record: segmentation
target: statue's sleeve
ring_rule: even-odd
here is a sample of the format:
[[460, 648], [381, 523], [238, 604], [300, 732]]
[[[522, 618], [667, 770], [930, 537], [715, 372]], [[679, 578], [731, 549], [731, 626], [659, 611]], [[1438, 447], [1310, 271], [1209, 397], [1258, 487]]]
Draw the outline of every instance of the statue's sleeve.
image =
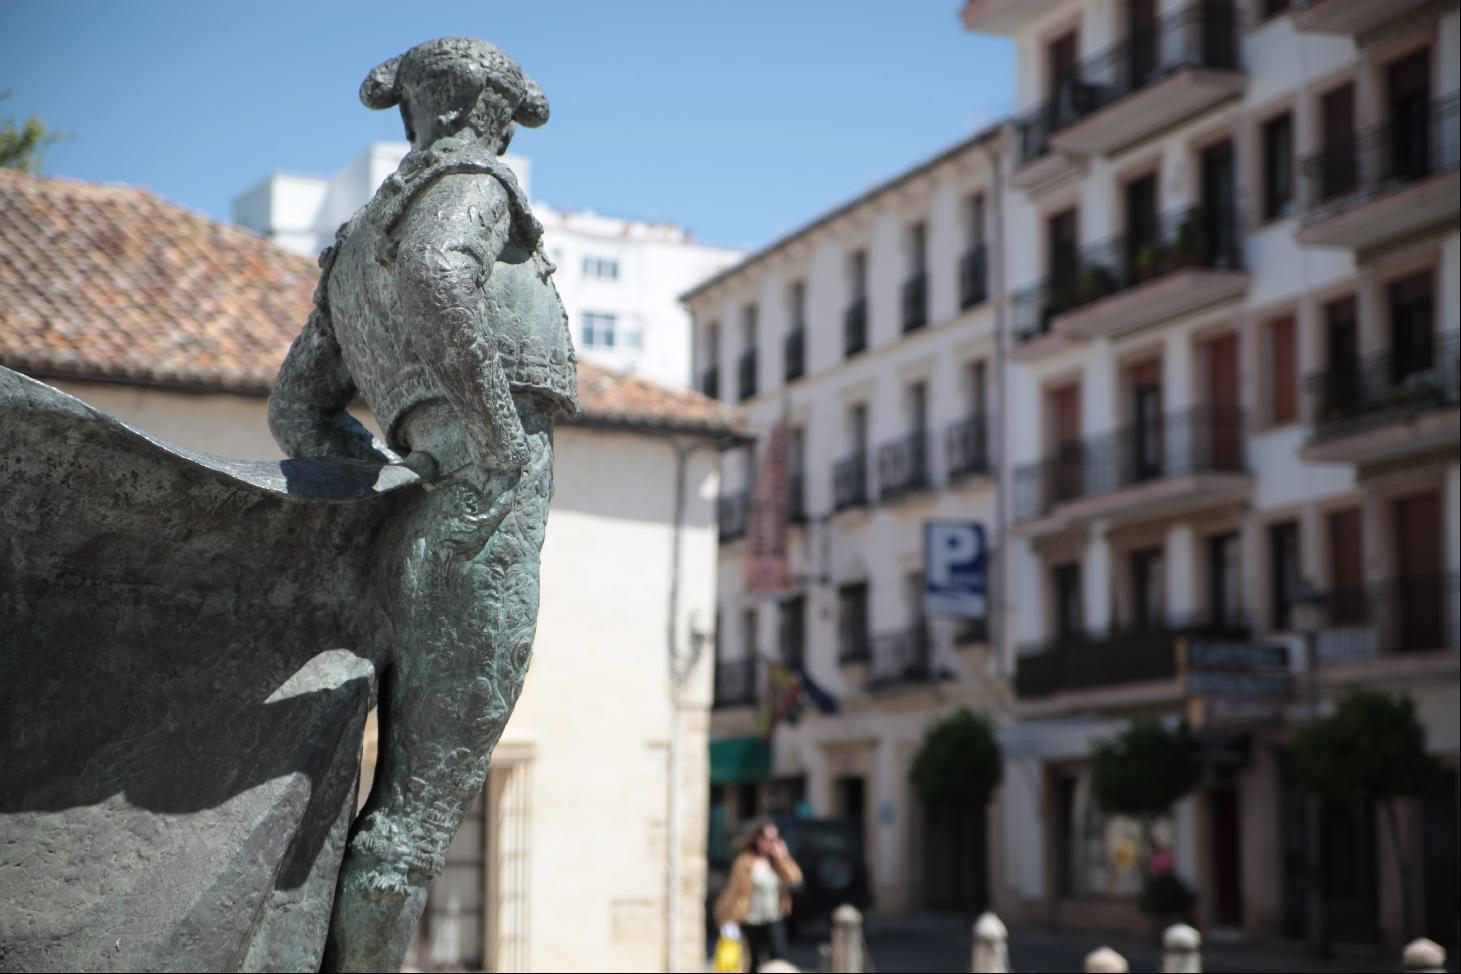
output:
[[421, 362], [432, 372], [464, 428], [470, 454], [480, 470], [520, 470], [528, 461], [527, 443], [491, 329], [484, 286], [509, 236], [511, 218], [505, 189], [494, 177], [478, 174], [445, 175], [420, 194], [401, 226], [396, 279], [398, 305], [407, 324], [406, 330]]
[[372, 438], [372, 434], [346, 411], [356, 394], [356, 387], [344, 362], [326, 311], [317, 304], [300, 334], [296, 337], [281, 367], [268, 400], [268, 418], [270, 430], [281, 450], [290, 458], [330, 456], [385, 462], [397, 460]]

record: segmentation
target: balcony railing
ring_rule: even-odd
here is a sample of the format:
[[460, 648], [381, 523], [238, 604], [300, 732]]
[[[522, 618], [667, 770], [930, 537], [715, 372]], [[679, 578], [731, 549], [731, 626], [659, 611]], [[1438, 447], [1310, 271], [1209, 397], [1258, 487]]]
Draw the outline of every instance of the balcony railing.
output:
[[754, 397], [757, 392], [757, 382], [758, 356], [755, 347], [742, 352], [738, 361], [738, 396], [741, 401]]
[[1047, 333], [1055, 317], [1181, 271], [1194, 269], [1239, 270], [1244, 266], [1239, 217], [1235, 209], [1212, 207], [1194, 207], [1161, 215], [1149, 228], [1130, 228], [1125, 232], [1066, 254], [1062, 267], [1054, 268], [1047, 279], [1015, 295], [1015, 340], [1026, 341]]
[[1125, 97], [1187, 68], [1234, 70], [1241, 68], [1238, 24], [1233, 3], [1199, 3], [1163, 18], [1151, 28], [1128, 36], [1111, 47], [1081, 60], [1068, 80], [1044, 103], [1016, 120], [1017, 161], [1022, 165], [1048, 152], [1051, 135], [1107, 107]]
[[808, 515], [805, 498], [805, 475], [799, 472], [793, 472], [788, 477], [788, 516], [791, 523], [805, 523], [808, 519]]
[[1081, 633], [1054, 639], [1031, 650], [1022, 648], [1017, 660], [1015, 679], [1016, 695], [1021, 698], [1041, 697], [1074, 690], [1088, 690], [1140, 682], [1175, 679], [1177, 672], [1177, 644], [1182, 637], [1203, 636], [1221, 639], [1246, 640], [1249, 634], [1247, 626], [1204, 621], [1173, 623], [1158, 627], [1120, 629], [1103, 633]]
[[991, 473], [987, 419], [983, 416], [976, 415], [952, 424], [946, 430], [945, 440], [947, 465], [950, 479], [955, 480], [967, 477]]
[[789, 382], [801, 377], [805, 371], [805, 327], [798, 325], [786, 334], [784, 342], [784, 380]]
[[1461, 577], [1455, 572], [1404, 577], [1355, 591], [1335, 591], [1327, 594], [1325, 625], [1319, 636], [1318, 647], [1321, 661], [1331, 663], [1360, 661], [1394, 654], [1458, 649], [1458, 621], [1461, 617]]
[[718, 535], [721, 542], [731, 542], [741, 538], [746, 534], [748, 520], [750, 496], [748, 490], [720, 497], [718, 501]]
[[845, 356], [849, 358], [862, 352], [867, 348], [867, 303], [865, 298], [857, 298], [847, 308], [844, 315], [844, 344]]
[[1113, 492], [1142, 483], [1189, 474], [1216, 472], [1240, 472], [1244, 470], [1244, 420], [1241, 409], [1200, 405], [1181, 412], [1158, 416], [1148, 421], [1127, 424], [1116, 431], [1065, 446], [1042, 461], [1022, 467], [1016, 473], [1017, 520], [1026, 521], [1047, 515], [1057, 504]]
[[759, 661], [753, 657], [739, 660], [720, 662], [716, 663], [713, 704], [717, 708], [755, 705], [759, 699]]
[[902, 331], [908, 333], [922, 328], [928, 323], [927, 296], [928, 282], [926, 272], [920, 271], [904, 282], [902, 288]]
[[1418, 348], [1388, 351], [1361, 362], [1338, 361], [1306, 380], [1316, 441], [1406, 419], [1427, 410], [1458, 405], [1461, 382], [1461, 346], [1454, 331]]
[[878, 467], [879, 497], [883, 500], [894, 500], [930, 486], [930, 476], [928, 460], [928, 434], [923, 431], [918, 431], [882, 446], [878, 453]]
[[718, 366], [708, 366], [702, 374], [700, 388], [704, 395], [711, 398], [720, 398], [720, 372]]
[[867, 457], [863, 454], [856, 454], [834, 464], [834, 510], [839, 511], [866, 505], [868, 500], [867, 481]]
[[988, 254], [986, 245], [978, 244], [961, 256], [959, 268], [960, 292], [960, 308], [966, 309], [985, 302], [988, 298], [987, 276], [988, 264]]
[[866, 663], [870, 661], [872, 653], [870, 640], [865, 631], [842, 634], [839, 639], [838, 655], [839, 663], [843, 665], [850, 664]]
[[901, 684], [926, 683], [949, 677], [935, 664], [933, 645], [927, 625], [921, 623], [904, 631], [876, 636], [871, 641], [870, 651], [869, 686], [873, 690]]
[[1357, 133], [1352, 137], [1324, 147], [1304, 159], [1301, 168], [1302, 222], [1306, 227], [1385, 194], [1437, 174], [1456, 169], [1461, 160], [1461, 95], [1454, 93], [1429, 103], [1419, 102], [1385, 124]]

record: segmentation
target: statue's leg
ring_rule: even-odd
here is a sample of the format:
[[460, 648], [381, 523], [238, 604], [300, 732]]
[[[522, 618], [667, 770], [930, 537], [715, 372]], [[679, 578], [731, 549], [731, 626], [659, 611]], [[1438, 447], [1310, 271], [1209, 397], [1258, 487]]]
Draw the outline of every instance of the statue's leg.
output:
[[552, 488], [551, 424], [546, 416], [523, 415], [534, 457], [516, 485], [512, 508], [495, 528], [478, 551], [469, 514], [489, 503], [465, 484], [443, 487], [425, 497], [420, 521], [407, 526], [400, 589], [405, 599], [396, 612], [397, 659], [383, 678], [380, 697], [380, 758], [372, 791], [347, 850], [341, 873], [324, 964], [325, 971], [398, 971], [419, 920], [431, 880], [441, 872], [448, 847], [468, 807], [484, 785], [491, 754], [521, 690], [531, 651], [537, 615], [539, 558]]

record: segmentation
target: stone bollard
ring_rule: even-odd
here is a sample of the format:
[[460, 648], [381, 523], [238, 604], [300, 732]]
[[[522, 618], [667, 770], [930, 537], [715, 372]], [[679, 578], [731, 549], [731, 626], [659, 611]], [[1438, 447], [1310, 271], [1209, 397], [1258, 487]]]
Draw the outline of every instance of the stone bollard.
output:
[[862, 925], [862, 914], [851, 904], [844, 904], [836, 909], [832, 916], [831, 949], [831, 969], [834, 974], [861, 974], [864, 970]]
[[799, 969], [789, 962], [779, 959], [773, 959], [762, 965], [758, 970], [757, 974], [799, 974]]
[[1163, 936], [1163, 954], [1161, 970], [1164, 974], [1202, 974], [1201, 950], [1201, 934], [1194, 928], [1185, 924], [1175, 924], [1166, 929]]
[[1084, 959], [1084, 971], [1088, 974], [1128, 974], [1129, 966], [1125, 958], [1110, 948], [1102, 947], [1086, 955]]
[[1446, 952], [1442, 946], [1427, 938], [1419, 938], [1406, 945], [1402, 954], [1402, 970], [1408, 974], [1427, 974], [1445, 972]]
[[993, 912], [986, 911], [978, 917], [973, 928], [973, 944], [971, 967], [972, 974], [1010, 974], [1010, 965], [1008, 951], [1008, 934], [1006, 926]]

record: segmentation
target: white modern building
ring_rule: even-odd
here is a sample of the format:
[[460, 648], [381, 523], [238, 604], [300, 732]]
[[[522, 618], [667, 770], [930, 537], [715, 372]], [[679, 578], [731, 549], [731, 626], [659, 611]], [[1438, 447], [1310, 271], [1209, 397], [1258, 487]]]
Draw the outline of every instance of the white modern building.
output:
[[[1002, 236], [1012, 301], [1004, 418], [1009, 510], [1007, 651], [1014, 698], [1002, 816], [1008, 860], [997, 899], [1008, 916], [1066, 926], [1139, 929], [1140, 843], [1136, 824], [1102, 815], [1089, 794], [1090, 747], [1138, 714], [1193, 719], [1208, 755], [1202, 784], [1156, 832], [1197, 894], [1200, 925], [1256, 937], [1303, 937], [1307, 929], [1304, 801], [1286, 768], [1286, 741], [1303, 712], [1302, 581], [1327, 595], [1317, 671], [1326, 697], [1345, 685], [1377, 686], [1410, 694], [1452, 777], [1448, 791], [1406, 808], [1402, 839], [1420, 867], [1415, 882], [1427, 929], [1455, 935], [1457, 865], [1455, 772], [1458, 756], [1458, 405], [1458, 16], [1455, 2], [1332, 0], [967, 0], [964, 25], [1015, 39], [1017, 104]], [[1395, 851], [1370, 806], [1326, 806], [1321, 826], [1329, 938], [1369, 943], [1401, 936]], [[1202, 695], [1184, 677], [1212, 643], [1287, 646], [1293, 690], [1276, 698]]]
[[[544, 249], [556, 266], [555, 281], [569, 316], [579, 356], [619, 372], [632, 373], [673, 388], [690, 387], [690, 324], [677, 298], [684, 290], [740, 258], [740, 251], [698, 243], [689, 231], [679, 226], [606, 216], [589, 211], [562, 211], [535, 200], [533, 211], [544, 227]], [[410, 149], [407, 142], [379, 142], [331, 178], [280, 172], [271, 175], [234, 199], [234, 219], [239, 224], [273, 239], [288, 250], [313, 257], [333, 241], [336, 228], [364, 204]], [[504, 158], [531, 199], [531, 160], [510, 154]]]
[[[745, 592], [747, 513], [763, 445], [728, 451], [723, 462], [716, 708], [712, 720], [712, 813], [731, 823], [766, 809], [789, 812], [805, 801], [819, 815], [846, 818], [861, 832], [876, 904], [894, 910], [968, 905], [986, 898], [986, 822], [922, 808], [909, 780], [910, 764], [931, 721], [960, 707], [996, 713], [1004, 685], [985, 619], [932, 619], [924, 612], [923, 530], [931, 520], [977, 522], [994, 550], [1000, 547], [994, 485], [993, 405], [997, 400], [997, 303], [991, 300], [991, 259], [1001, 131], [980, 133], [759, 251], [685, 295], [697, 328], [696, 370], [702, 390], [740, 404], [758, 434], [781, 424], [788, 430], [791, 587], [770, 597]], [[766, 730], [768, 669], [773, 662], [800, 668], [839, 703], [836, 714], [807, 709], [795, 726], [779, 725], [771, 736], [770, 780], [735, 771], [756, 765], [715, 754], [755, 748]]]

